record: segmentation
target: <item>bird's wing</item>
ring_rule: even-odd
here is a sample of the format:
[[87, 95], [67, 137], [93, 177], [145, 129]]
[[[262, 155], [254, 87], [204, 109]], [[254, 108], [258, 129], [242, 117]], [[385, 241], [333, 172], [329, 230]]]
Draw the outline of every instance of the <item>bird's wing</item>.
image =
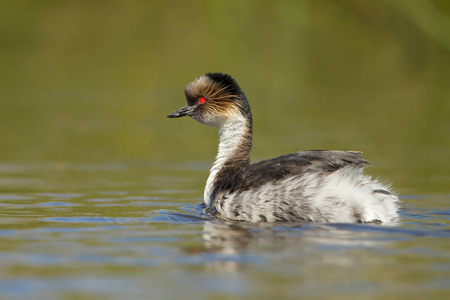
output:
[[361, 156], [361, 152], [355, 151], [331, 151], [313, 150], [311, 151], [302, 151], [277, 157], [252, 164], [236, 173], [219, 187], [220, 190], [228, 190], [231, 192], [239, 190], [243, 191], [260, 186], [270, 182], [275, 182], [291, 176], [302, 175], [310, 172], [315, 173], [332, 173], [344, 167], [349, 166], [361, 167], [369, 163]]

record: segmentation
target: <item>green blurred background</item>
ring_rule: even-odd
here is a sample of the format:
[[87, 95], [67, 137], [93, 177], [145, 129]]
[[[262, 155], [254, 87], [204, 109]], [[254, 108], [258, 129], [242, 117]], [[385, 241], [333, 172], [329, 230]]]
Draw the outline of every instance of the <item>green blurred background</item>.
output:
[[447, 192], [450, 179], [450, 2], [445, 0], [250, 1], [98, 1], [2, 0], [0, 8], [0, 163], [19, 162], [184, 162], [211, 162], [216, 152], [217, 131], [187, 119], [168, 120], [166, 115], [185, 104], [183, 86], [205, 72], [226, 72], [236, 78], [249, 98], [254, 113], [255, 139], [253, 156], [255, 160], [307, 149], [361, 150], [376, 168], [369, 171], [393, 181], [401, 190], [409, 192]]

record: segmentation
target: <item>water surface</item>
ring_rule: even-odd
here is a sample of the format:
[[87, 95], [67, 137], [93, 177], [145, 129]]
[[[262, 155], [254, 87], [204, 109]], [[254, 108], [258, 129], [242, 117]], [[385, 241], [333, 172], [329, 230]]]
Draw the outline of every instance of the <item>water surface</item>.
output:
[[0, 187], [11, 191], [0, 193], [0, 258], [1, 274], [0, 289], [4, 297], [26, 299], [59, 299], [67, 297], [120, 299], [125, 297], [180, 298], [189, 293], [189, 298], [209, 298], [230, 299], [243, 297], [268, 299], [306, 297], [329, 298], [409, 298], [426, 297], [443, 298], [450, 295], [449, 283], [450, 277], [450, 214], [448, 208], [449, 195], [403, 195], [402, 223], [395, 227], [358, 224], [253, 224], [218, 222], [203, 214], [201, 202], [202, 186], [197, 183], [207, 172], [207, 163], [163, 164], [47, 164], [0, 164]]

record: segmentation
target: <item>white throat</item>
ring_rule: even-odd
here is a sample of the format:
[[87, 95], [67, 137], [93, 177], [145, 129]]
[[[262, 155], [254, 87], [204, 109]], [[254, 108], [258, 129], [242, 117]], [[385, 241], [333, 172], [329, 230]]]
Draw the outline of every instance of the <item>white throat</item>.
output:
[[210, 171], [210, 174], [207, 180], [204, 192], [204, 203], [209, 206], [211, 199], [211, 195], [213, 191], [213, 185], [215, 181], [217, 173], [221, 170], [225, 162], [234, 155], [242, 140], [244, 135], [248, 132], [248, 121], [241, 115], [237, 115], [229, 119], [223, 124], [219, 128], [219, 141], [218, 154], [214, 163]]

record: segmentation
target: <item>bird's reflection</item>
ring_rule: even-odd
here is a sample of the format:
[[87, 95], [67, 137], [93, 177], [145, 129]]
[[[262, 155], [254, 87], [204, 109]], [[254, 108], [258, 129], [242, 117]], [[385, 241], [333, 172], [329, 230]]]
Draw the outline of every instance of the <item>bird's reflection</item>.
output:
[[203, 232], [203, 237], [206, 248], [211, 250], [222, 251], [227, 254], [233, 254], [242, 253], [246, 251], [250, 244], [261, 244], [271, 245], [277, 240], [284, 239], [283, 234], [282, 235], [283, 229], [294, 228], [299, 228], [304, 224], [300, 223], [285, 223], [281, 225], [273, 223], [258, 223], [236, 222], [211, 222], [205, 222]]
[[318, 261], [332, 261], [336, 264], [345, 265], [354, 262], [338, 260], [349, 256], [337, 258], [331, 250], [337, 248], [346, 250], [358, 247], [372, 246], [380, 242], [376, 237], [374, 240], [374, 231], [384, 230], [384, 227], [371, 225], [353, 224], [325, 224], [303, 223], [255, 223], [233, 222], [205, 221], [203, 231], [204, 251], [213, 254], [213, 258], [206, 261], [206, 266], [221, 272], [236, 272], [244, 266], [258, 258], [265, 259], [267, 253], [277, 253], [278, 258], [283, 253], [297, 253]]
[[[280, 235], [279, 227], [269, 223], [255, 223], [233, 222], [221, 222], [209, 221], [204, 223], [203, 236], [205, 250], [212, 253], [214, 253], [218, 256], [207, 265], [222, 272], [233, 272], [238, 270], [244, 265], [252, 260], [249, 256], [255, 256], [249, 253], [249, 249], [255, 246], [271, 247], [277, 245], [279, 241], [287, 238]], [[300, 227], [302, 224], [293, 224], [289, 225], [285, 224], [282, 226], [296, 227]]]

